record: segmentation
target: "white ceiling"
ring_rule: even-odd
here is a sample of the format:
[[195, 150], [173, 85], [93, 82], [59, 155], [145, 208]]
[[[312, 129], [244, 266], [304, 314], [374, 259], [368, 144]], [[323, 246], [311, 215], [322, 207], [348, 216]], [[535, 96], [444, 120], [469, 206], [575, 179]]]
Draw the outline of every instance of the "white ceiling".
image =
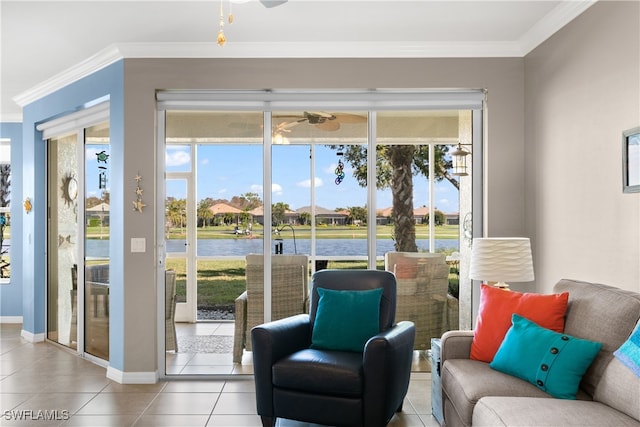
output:
[[230, 8], [235, 18], [233, 25], [226, 24], [224, 28], [228, 42], [223, 49], [215, 44], [219, 26], [220, 0], [182, 1], [54, 1], [0, 0], [1, 30], [0, 122], [21, 120], [21, 107], [17, 104], [29, 91], [104, 51], [115, 52], [121, 57], [522, 57], [593, 4], [597, 0], [534, 0], [467, 1], [399, 0], [291, 0], [277, 7], [266, 8], [256, 0], [222, 0], [226, 16]]

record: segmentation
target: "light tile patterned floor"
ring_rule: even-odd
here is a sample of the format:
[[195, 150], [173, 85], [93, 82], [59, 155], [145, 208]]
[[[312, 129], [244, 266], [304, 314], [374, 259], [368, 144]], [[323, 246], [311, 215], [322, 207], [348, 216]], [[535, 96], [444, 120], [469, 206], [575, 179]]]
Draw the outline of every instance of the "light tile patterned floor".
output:
[[[237, 380], [172, 380], [150, 385], [122, 385], [107, 379], [105, 369], [55, 345], [44, 343], [30, 344], [20, 337], [21, 325], [1, 324], [0, 329], [0, 426], [170, 426], [260, 426], [260, 419], [256, 414], [254, 385], [251, 377], [239, 376]], [[393, 427], [418, 426], [439, 426], [431, 415], [430, 398], [430, 373], [417, 372], [412, 375], [409, 391], [402, 412], [394, 417], [389, 425]], [[278, 427], [313, 427], [308, 424], [287, 420], [278, 420]], [[204, 354], [193, 362], [209, 363]], [[28, 416], [30, 420], [15, 420], [12, 415]], [[48, 411], [48, 416], [59, 419], [46, 421], [44, 411]], [[191, 354], [190, 361], [197, 357]]]

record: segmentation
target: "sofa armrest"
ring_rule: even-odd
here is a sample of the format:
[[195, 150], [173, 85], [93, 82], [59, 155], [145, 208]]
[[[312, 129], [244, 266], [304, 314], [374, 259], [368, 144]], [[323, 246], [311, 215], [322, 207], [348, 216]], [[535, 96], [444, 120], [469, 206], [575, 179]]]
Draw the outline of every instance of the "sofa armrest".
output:
[[449, 331], [444, 333], [441, 338], [441, 364], [444, 364], [445, 360], [450, 359], [469, 359], [472, 340], [475, 332], [467, 330], [458, 330], [456, 331]]

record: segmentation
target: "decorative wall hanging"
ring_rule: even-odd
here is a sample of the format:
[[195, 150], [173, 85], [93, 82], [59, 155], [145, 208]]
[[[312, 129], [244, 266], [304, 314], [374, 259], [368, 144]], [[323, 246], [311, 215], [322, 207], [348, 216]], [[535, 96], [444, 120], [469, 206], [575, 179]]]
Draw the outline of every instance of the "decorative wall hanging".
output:
[[65, 205], [71, 206], [75, 201], [77, 197], [78, 191], [78, 184], [75, 178], [72, 173], [66, 173], [62, 178], [61, 188], [63, 201], [65, 202]]
[[98, 165], [99, 164], [104, 162], [105, 166], [98, 166], [99, 172], [98, 176], [99, 182], [98, 189], [106, 189], [107, 185], [107, 173], [106, 175], [107, 169], [106, 164], [109, 156], [104, 149], [102, 152], [96, 153]]
[[338, 165], [335, 170], [336, 177], [335, 182], [336, 185], [338, 185], [344, 180], [345, 176], [344, 169], [344, 165], [342, 161], [344, 146], [340, 146], [337, 153], [338, 159]]
[[27, 197], [24, 201], [24, 208], [26, 213], [29, 214], [32, 210], [32, 203], [29, 197]]
[[136, 184], [136, 191], [135, 189], [136, 196], [136, 200], [133, 201], [133, 210], [142, 213], [144, 207], [146, 207], [146, 204], [144, 204], [142, 198], [143, 190], [140, 186], [140, 182], [142, 178], [138, 173], [135, 178]]

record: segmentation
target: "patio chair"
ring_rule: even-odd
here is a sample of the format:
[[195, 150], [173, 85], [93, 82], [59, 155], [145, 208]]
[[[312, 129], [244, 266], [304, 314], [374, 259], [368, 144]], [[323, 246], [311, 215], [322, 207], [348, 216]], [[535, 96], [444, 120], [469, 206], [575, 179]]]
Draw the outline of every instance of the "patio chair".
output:
[[168, 351], [172, 350], [178, 353], [178, 347], [175, 320], [176, 298], [176, 274], [174, 270], [167, 270], [165, 273], [165, 350]]
[[96, 318], [98, 314], [98, 297], [102, 297], [105, 316], [109, 316], [109, 264], [97, 264], [93, 265], [85, 266], [85, 281], [88, 285], [93, 301], [93, 313]]
[[[271, 319], [275, 320], [307, 312], [308, 308], [308, 257], [304, 255], [278, 255], [272, 257], [271, 275], [272, 279], [272, 296]], [[233, 356], [233, 363], [241, 363], [244, 349], [251, 351], [250, 331], [254, 327], [264, 322], [264, 268], [262, 255], [252, 255], [246, 255], [246, 290], [235, 301], [235, 318]]]
[[439, 338], [447, 327], [447, 303], [449, 267], [444, 254], [426, 253], [390, 252], [385, 255], [385, 269], [394, 273], [397, 281], [397, 300], [396, 317], [397, 321], [410, 320], [415, 324], [416, 331], [415, 344], [414, 350], [429, 350], [432, 338]]

